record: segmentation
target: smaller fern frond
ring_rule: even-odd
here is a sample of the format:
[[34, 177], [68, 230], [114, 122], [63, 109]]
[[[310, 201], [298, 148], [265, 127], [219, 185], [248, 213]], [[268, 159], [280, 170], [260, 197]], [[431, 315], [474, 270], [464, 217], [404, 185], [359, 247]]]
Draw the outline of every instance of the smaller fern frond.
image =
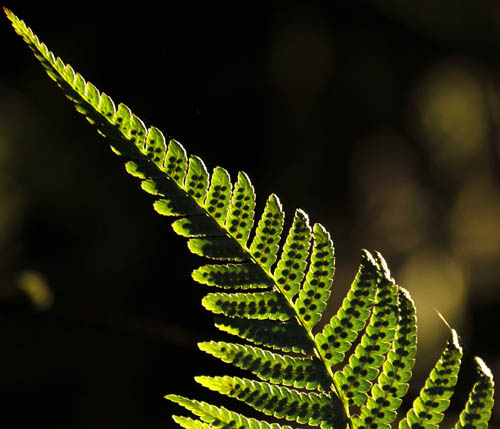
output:
[[[253, 418], [248, 418], [238, 413], [228, 410], [223, 407], [218, 407], [202, 401], [192, 400], [179, 395], [172, 395], [165, 395], [165, 398], [182, 406], [201, 419], [201, 421], [209, 425], [209, 427], [241, 428], [258, 429], [294, 429], [290, 426], [286, 425], [283, 426], [276, 423], [269, 423], [264, 421], [260, 421]], [[180, 420], [184, 423], [189, 422], [181, 417]], [[205, 428], [207, 426], [193, 426]], [[194, 420], [188, 419], [192, 422]]]
[[228, 231], [242, 246], [246, 246], [253, 225], [255, 202], [255, 192], [250, 180], [246, 174], [242, 172], [239, 172], [237, 181], [234, 186], [230, 209], [228, 214], [227, 221]]
[[268, 292], [244, 293], [211, 293], [206, 295], [202, 300], [202, 304], [206, 309], [211, 311], [216, 314], [223, 314], [230, 317], [235, 317], [253, 319], [262, 319], [286, 321], [291, 318], [293, 314], [282, 295], [273, 290]]
[[308, 217], [302, 210], [297, 210], [292, 224], [282, 250], [281, 257], [274, 271], [273, 275], [283, 291], [285, 296], [292, 299], [298, 292], [304, 276], [304, 272], [309, 254], [309, 250], [311, 237], [311, 230]]
[[223, 167], [215, 167], [212, 174], [207, 197], [205, 201], [205, 208], [211, 217], [212, 217], [224, 228], [230, 202], [232, 192], [232, 186], [229, 174]]
[[319, 361], [308, 357], [301, 357], [279, 354], [257, 347], [246, 345], [223, 342], [210, 341], [197, 344], [200, 349], [218, 358], [227, 363], [230, 363], [238, 367], [252, 372], [262, 380], [277, 384], [298, 388], [328, 390], [330, 382], [324, 368]]
[[[185, 183], [188, 195], [189, 195], [201, 206], [205, 200], [208, 190], [210, 176], [204, 163], [200, 158], [194, 155], [190, 156], [188, 170]], [[152, 146], [149, 142], [146, 147]]]
[[399, 317], [395, 336], [391, 348], [383, 365], [383, 369], [377, 380], [377, 384], [373, 385], [370, 396], [362, 408], [360, 415], [353, 418], [352, 424], [353, 428], [364, 429], [370, 428], [375, 429], [390, 428], [392, 423], [396, 418], [396, 411], [400, 406], [409, 386], [408, 382], [412, 375], [412, 370], [415, 360], [417, 338], [416, 333], [416, 318], [414, 304], [408, 292], [404, 288], [398, 287]]
[[209, 236], [216, 237], [224, 237], [224, 231], [213, 222], [212, 219], [205, 215], [199, 215], [201, 216], [186, 217], [178, 219], [172, 222], [172, 229], [179, 235], [188, 238], [193, 238]]
[[394, 339], [398, 316], [397, 299], [397, 287], [390, 275], [381, 256], [377, 254], [376, 260], [381, 276], [377, 286], [372, 315], [360, 342], [351, 356], [348, 364], [334, 374], [336, 385], [340, 390], [339, 395], [350, 405], [363, 405], [367, 399], [367, 393], [372, 385], [372, 381], [376, 378], [383, 363], [386, 354], [390, 348]]
[[247, 253], [238, 245], [238, 243], [231, 238], [226, 236], [210, 236], [212, 237], [194, 238], [188, 239], [188, 249], [194, 254], [211, 259], [232, 262], [240, 262], [245, 261], [248, 257]]
[[233, 318], [226, 318], [216, 318], [215, 325], [220, 330], [239, 337], [258, 345], [264, 345], [273, 349], [285, 352], [292, 352], [307, 355], [312, 355], [315, 345], [301, 326], [296, 323], [283, 323], [275, 321], [265, 320], [253, 320]]
[[293, 420], [301, 424], [333, 428], [340, 427], [339, 423], [346, 425], [342, 418], [341, 406], [338, 401], [332, 401], [331, 396], [323, 393], [307, 393], [293, 389], [272, 384], [265, 382], [261, 382], [238, 377], [225, 376], [221, 377], [211, 377], [202, 376], [194, 378], [197, 382], [214, 391], [239, 400], [268, 415], [288, 420]]
[[437, 428], [444, 416], [444, 412], [448, 408], [451, 397], [453, 393], [461, 363], [462, 353], [462, 349], [458, 341], [458, 337], [456, 331], [452, 329], [450, 338], [444, 351], [428, 377], [419, 395], [413, 403], [413, 407], [408, 412], [405, 418], [399, 422], [399, 429], [422, 428]]
[[335, 260], [333, 243], [329, 234], [322, 225], [316, 223], [313, 227], [313, 245], [310, 257], [310, 262], [306, 277], [295, 303], [297, 309], [305, 328], [310, 332], [319, 321], [326, 306], [327, 301], [329, 297], [335, 271]]
[[255, 262], [265, 271], [269, 274], [269, 270], [276, 260], [279, 247], [279, 242], [283, 228], [284, 218], [284, 214], [282, 206], [277, 196], [272, 193], [268, 199], [261, 217], [256, 228], [255, 235], [250, 246], [250, 253]]
[[464, 408], [459, 417], [459, 420], [455, 426], [456, 429], [466, 429], [470, 428], [483, 429], [487, 428], [494, 402], [493, 393], [494, 395], [494, 385], [492, 373], [480, 357], [475, 357], [475, 362], [477, 370], [477, 375], [478, 379], [474, 384]]
[[344, 299], [342, 305], [321, 332], [316, 335], [315, 342], [319, 345], [319, 349], [322, 357], [328, 367], [332, 367], [343, 361], [345, 353], [351, 348], [351, 345], [357, 337], [359, 332], [364, 328], [365, 324], [371, 313], [371, 307], [375, 293], [376, 287], [378, 266], [371, 254], [367, 251], [363, 251], [360, 266], [355, 278], [347, 295]]
[[215, 286], [223, 288], [240, 289], [248, 289], [269, 288], [273, 286], [274, 282], [256, 264], [250, 263], [241, 263], [239, 264], [224, 264], [205, 265], [200, 267], [192, 272], [193, 279], [198, 283], [210, 286]]
[[180, 426], [186, 429], [210, 429], [213, 427], [212, 426], [200, 420], [193, 419], [189, 417], [188, 417], [173, 415], [172, 417], [175, 422]]

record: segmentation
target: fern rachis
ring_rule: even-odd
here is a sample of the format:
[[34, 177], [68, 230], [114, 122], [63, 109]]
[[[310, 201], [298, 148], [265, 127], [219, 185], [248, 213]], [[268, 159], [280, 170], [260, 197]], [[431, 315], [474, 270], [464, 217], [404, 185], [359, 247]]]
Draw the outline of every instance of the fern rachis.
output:
[[[359, 270], [340, 308], [321, 330], [316, 329], [329, 296], [335, 270], [335, 258], [332, 240], [323, 226], [316, 223], [311, 226], [307, 214], [298, 209], [287, 231], [283, 209], [277, 195], [270, 195], [260, 218], [255, 218], [255, 192], [248, 176], [240, 171], [234, 184], [225, 168], [215, 167], [211, 175], [199, 157], [187, 153], [181, 144], [174, 140], [167, 141], [161, 131], [154, 127], [148, 127], [125, 104], [118, 105], [50, 51], [13, 12], [5, 10], [17, 33], [21, 35], [49, 74], [75, 106], [108, 140], [113, 151], [124, 158], [127, 172], [141, 180], [141, 188], [155, 197], [154, 208], [159, 214], [175, 217], [172, 226], [176, 233], [187, 238], [189, 251], [213, 261], [195, 270], [191, 276], [196, 282], [220, 289], [208, 294], [201, 303], [217, 315], [216, 326], [224, 331], [246, 340], [246, 344], [211, 341], [200, 343], [200, 349], [224, 361], [251, 372], [256, 378], [200, 376], [195, 379], [203, 386], [244, 402], [266, 415], [323, 428], [388, 427], [396, 420], [398, 409], [407, 390], [416, 351], [416, 321], [413, 303], [407, 291], [395, 283], [382, 256], [375, 252], [363, 251]], [[450, 340], [412, 408], [400, 422], [400, 427], [436, 427], [442, 420], [456, 381], [462, 353], [454, 330]], [[192, 412], [196, 418], [173, 416], [181, 427], [192, 428], [224, 427], [275, 428], [286, 426], [248, 418], [224, 408], [176, 395], [166, 397]], [[485, 364], [478, 357], [479, 380], [474, 386], [456, 427], [486, 427], [493, 404], [493, 379]]]

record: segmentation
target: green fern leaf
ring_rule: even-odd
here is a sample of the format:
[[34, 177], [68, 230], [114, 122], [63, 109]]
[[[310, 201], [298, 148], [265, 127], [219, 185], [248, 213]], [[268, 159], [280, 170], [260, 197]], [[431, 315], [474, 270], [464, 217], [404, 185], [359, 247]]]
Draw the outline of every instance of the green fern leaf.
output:
[[[163, 167], [160, 163], [160, 169], [163, 171], [179, 185], [182, 187], [184, 183], [184, 179], [187, 173], [187, 153], [181, 144], [174, 140], [169, 140], [168, 149], [165, 157], [165, 161]], [[137, 135], [141, 136], [146, 132], [145, 128]], [[136, 134], [133, 129], [130, 134], [134, 135]], [[145, 152], [150, 154], [150, 151]]]
[[286, 321], [292, 317], [292, 313], [282, 296], [276, 292], [271, 292], [249, 293], [211, 293], [203, 298], [202, 303], [205, 308], [217, 314], [223, 314], [227, 316], [254, 319], [264, 319]]
[[459, 420], [455, 426], [456, 429], [466, 429], [470, 428], [483, 429], [487, 428], [494, 402], [493, 393], [494, 395], [494, 385], [492, 373], [480, 357], [475, 357], [475, 361], [478, 374], [478, 381], [475, 382], [464, 409], [460, 415]]
[[444, 412], [448, 407], [450, 398], [457, 380], [457, 375], [461, 364], [462, 350], [458, 342], [458, 337], [454, 329], [451, 333], [451, 338], [448, 342], [446, 348], [427, 379], [424, 387], [421, 391], [419, 397], [413, 402], [413, 406], [399, 425], [400, 429], [421, 428], [438, 428], [438, 424], [443, 420]]
[[281, 257], [273, 274], [284, 293], [289, 298], [293, 298], [297, 293], [302, 282], [306, 265], [310, 243], [311, 232], [307, 215], [302, 210], [297, 210], [294, 220], [284, 244]]
[[213, 427], [212, 426], [199, 420], [197, 420], [187, 417], [173, 415], [172, 417], [175, 422], [179, 424], [179, 426], [180, 426], [187, 429], [210, 429]]
[[364, 328], [365, 324], [371, 313], [371, 307], [375, 293], [379, 267], [372, 256], [368, 251], [363, 251], [362, 256], [361, 263], [357, 274], [347, 295], [337, 313], [331, 320], [315, 338], [316, 343], [320, 346], [321, 355], [329, 368], [341, 362], [344, 358], [345, 353], [349, 350], [353, 341], [357, 338], [359, 332]]
[[254, 238], [250, 247], [250, 252], [254, 260], [267, 272], [276, 260], [276, 256], [279, 249], [279, 241], [283, 227], [284, 215], [281, 204], [277, 196], [273, 194], [268, 198], [265, 208], [257, 227]]
[[205, 215], [199, 215], [201, 216], [196, 216], [181, 218], [172, 223], [172, 228], [178, 235], [189, 238], [195, 237], [220, 236], [224, 236], [224, 230], [214, 223], [212, 219]]
[[297, 299], [295, 305], [306, 328], [309, 332], [318, 323], [328, 300], [335, 270], [334, 248], [328, 232], [319, 224], [315, 224], [313, 228], [313, 247], [308, 271], [306, 275], [306, 280], [301, 288]]
[[229, 174], [226, 170], [220, 167], [216, 167], [213, 172], [207, 198], [205, 202], [205, 207], [208, 212], [221, 226], [225, 226], [226, 217], [228, 212], [231, 195], [231, 187], [232, 187]]
[[227, 220], [228, 231], [242, 246], [246, 246], [253, 224], [255, 201], [255, 192], [248, 176], [244, 173], [240, 172], [238, 175], [238, 180], [235, 185], [232, 197], [230, 209]]
[[177, 395], [168, 395], [164, 397], [182, 406], [200, 418], [203, 422], [207, 423], [212, 427], [216, 427], [229, 428], [234, 427], [239, 428], [241, 427], [253, 429], [294, 429], [289, 425], [282, 426], [276, 423], [270, 424], [264, 421], [259, 421], [255, 419], [246, 417], [238, 413], [233, 412], [223, 407], [219, 407], [200, 401], [193, 400]]
[[273, 286], [274, 282], [256, 265], [252, 263], [240, 263], [242, 264], [210, 265], [204, 265], [193, 271], [192, 276], [194, 280], [201, 284], [226, 288], [241, 288], [245, 289], [256, 288], [268, 288]]
[[195, 206], [192, 201], [184, 199], [181, 194], [177, 191], [172, 191], [169, 195], [169, 197], [163, 198], [155, 201], [153, 205], [156, 212], [164, 216], [169, 216], [176, 217], [190, 215], [190, 216], [203, 214], [199, 207]]
[[374, 428], [389, 428], [396, 417], [396, 410], [401, 406], [403, 396], [407, 393], [410, 378], [415, 359], [416, 349], [416, 320], [414, 304], [408, 292], [400, 286], [398, 290], [399, 304], [399, 317], [396, 334], [381, 373], [375, 385], [371, 388], [371, 395], [361, 409], [361, 414], [352, 420], [353, 427], [361, 429]]
[[334, 374], [335, 383], [340, 389], [341, 398], [351, 405], [360, 405], [365, 403], [367, 399], [367, 393], [372, 385], [371, 381], [376, 378], [384, 361], [384, 357], [391, 345], [395, 334], [395, 329], [397, 322], [397, 287], [387, 271], [385, 264], [381, 256], [377, 254], [377, 261], [384, 274], [379, 282], [373, 306], [373, 312], [369, 323], [358, 345], [349, 360], [349, 364]]
[[294, 420], [299, 423], [328, 428], [344, 427], [346, 422], [335, 416], [341, 415], [338, 408], [339, 403], [328, 395], [312, 393], [306, 393], [284, 387], [280, 387], [272, 384], [235, 377], [203, 377], [195, 377], [197, 382], [210, 389], [244, 402], [267, 415], [288, 420]]
[[313, 353], [315, 345], [301, 326], [291, 321], [287, 323], [265, 320], [252, 320], [232, 318], [220, 318], [215, 320], [215, 326], [223, 331], [247, 340], [258, 345], [265, 345], [271, 348], [285, 352], [291, 352], [309, 355]]
[[[310, 228], [308, 217], [303, 211], [297, 210], [282, 249], [280, 243], [284, 225], [284, 212], [277, 195], [270, 195], [255, 228], [255, 192], [248, 176], [240, 171], [234, 184], [225, 168], [215, 167], [211, 175], [200, 158], [189, 154], [177, 140], [167, 141], [161, 131], [154, 127], [148, 127], [125, 104], [118, 104], [54, 55], [20, 19], [5, 10], [16, 32], [21, 35], [52, 79], [59, 85], [78, 111], [106, 137], [113, 151], [124, 158], [126, 171], [140, 180], [142, 189], [155, 197], [154, 208], [161, 215], [177, 217], [172, 222], [173, 231], [187, 239], [188, 248], [192, 253], [217, 261], [200, 267], [191, 274], [198, 283], [232, 290], [227, 293], [209, 293], [201, 302], [207, 309], [224, 317], [216, 318], [216, 326], [221, 330], [253, 343], [249, 345], [215, 341], [200, 343], [200, 348], [226, 362], [252, 372], [263, 382], [235, 377], [198, 377], [197, 381], [208, 388], [241, 400], [265, 414], [323, 428], [368, 427], [389, 427], [408, 387], [416, 349], [415, 311], [409, 293], [396, 286], [381, 255], [363, 251], [359, 270], [341, 307], [319, 333], [312, 332], [322, 315], [329, 297], [335, 269], [334, 247], [328, 233], [319, 223]], [[461, 350], [453, 330], [452, 338], [400, 428], [437, 427], [449, 402], [460, 364]], [[197, 418], [173, 416], [180, 426], [188, 428], [228, 427], [275, 429], [285, 426], [249, 418], [221, 407], [175, 395], [167, 395], [168, 399], [191, 411]], [[486, 425], [492, 409], [493, 380], [485, 365], [478, 360], [480, 379], [475, 385], [457, 426]], [[350, 349], [361, 333], [361, 338], [347, 364], [339, 369]], [[350, 405], [361, 406], [360, 415], [350, 416]], [[306, 393], [295, 389], [310, 389]]]
[[261, 348], [224, 342], [218, 342], [212, 341], [199, 344], [200, 349], [220, 359], [225, 362], [250, 371], [256, 375], [261, 379], [276, 384], [298, 388], [328, 390], [330, 382], [324, 368], [319, 361], [309, 358], [298, 357], [274, 353]]
[[228, 237], [208, 237], [206, 238], [193, 238], [188, 241], [188, 247], [191, 252], [200, 256], [212, 259], [227, 261], [243, 261], [248, 258], [248, 254], [232, 239]]
[[208, 190], [209, 175], [204, 163], [201, 159], [195, 156], [190, 156], [189, 163], [185, 185], [188, 195], [196, 201], [201, 206], [203, 206]]
[[[146, 150], [147, 158], [152, 160], [153, 163], [158, 166], [162, 166], [164, 162], [165, 158], [166, 148], [167, 147], [166, 143], [165, 138], [162, 133], [158, 129], [154, 127], [150, 127], [147, 135], [146, 146]], [[114, 107], [114, 103], [109, 97], [102, 93], [101, 98], [101, 105], [104, 98], [106, 100], [106, 104], [110, 104], [112, 108], [108, 110], [110, 117], [113, 117]], [[104, 114], [108, 117], [108, 112]]]

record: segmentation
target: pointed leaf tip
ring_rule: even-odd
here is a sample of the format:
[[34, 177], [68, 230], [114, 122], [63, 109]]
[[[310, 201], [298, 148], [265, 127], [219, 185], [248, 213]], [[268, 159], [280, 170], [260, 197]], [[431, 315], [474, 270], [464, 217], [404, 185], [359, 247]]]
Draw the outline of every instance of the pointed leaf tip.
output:
[[492, 380], [493, 379], [493, 375], [490, 369], [480, 357], [476, 356], [474, 359], [480, 372], [484, 374], [487, 377]]
[[459, 342], [459, 338], [456, 330], [455, 329], [451, 329], [451, 341], [453, 345], [458, 351], [462, 353], [462, 348]]

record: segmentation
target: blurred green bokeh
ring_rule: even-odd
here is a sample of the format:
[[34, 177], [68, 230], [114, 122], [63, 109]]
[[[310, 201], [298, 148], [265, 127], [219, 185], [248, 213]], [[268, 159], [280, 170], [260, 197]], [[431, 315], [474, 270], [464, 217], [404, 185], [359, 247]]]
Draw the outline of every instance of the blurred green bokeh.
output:
[[[480, 355], [496, 374], [500, 374], [500, 56], [500, 8], [496, 2], [410, 1], [373, 0], [360, 5], [347, 2], [267, 4], [228, 8], [218, 5], [167, 4], [160, 12], [156, 3], [126, 6], [121, 3], [72, 6], [7, 4], [54, 51], [100, 89], [130, 106], [142, 119], [182, 142], [188, 151], [202, 157], [210, 168], [222, 164], [234, 177], [239, 169], [248, 173], [256, 189], [258, 211], [271, 191], [280, 196], [289, 219], [297, 206], [331, 231], [337, 251], [337, 272], [331, 302], [324, 320], [335, 311], [355, 274], [362, 247], [382, 251], [397, 281], [414, 295], [419, 318], [419, 349], [412, 391], [414, 395], [444, 345], [447, 332], [435, 308], [460, 332], [465, 350], [464, 374], [452, 403], [451, 423], [464, 403], [471, 380], [472, 355]], [[173, 234], [168, 221], [153, 212], [151, 201], [91, 127], [69, 105], [4, 19], [1, 23], [2, 63], [0, 70], [0, 320], [0, 400], [18, 427], [81, 429], [175, 427], [170, 417], [175, 408], [161, 397], [170, 392], [211, 399], [191, 378], [197, 374], [219, 374], [230, 371], [196, 349], [196, 341], [220, 336], [199, 304], [203, 291], [188, 275], [201, 261], [188, 253], [183, 240]], [[500, 427], [500, 414], [495, 411], [490, 427]]]

